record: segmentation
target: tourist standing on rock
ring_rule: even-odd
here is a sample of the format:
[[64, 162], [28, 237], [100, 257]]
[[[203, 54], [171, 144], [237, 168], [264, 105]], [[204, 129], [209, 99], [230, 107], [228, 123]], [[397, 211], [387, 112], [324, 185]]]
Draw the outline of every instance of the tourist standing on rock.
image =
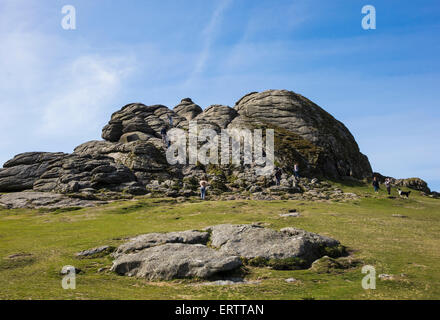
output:
[[173, 119], [171, 115], [169, 114], [168, 113], [168, 118], [170, 127], [173, 127]]
[[299, 171], [299, 165], [300, 164], [296, 163], [294, 165], [294, 170], [293, 172], [296, 179], [299, 179], [300, 178]]
[[374, 190], [377, 194], [378, 193], [379, 187], [379, 183], [376, 176], [375, 178], [374, 176], [372, 184], [374, 188]]
[[278, 186], [280, 185], [280, 181], [281, 179], [282, 173], [280, 168], [276, 167], [275, 169], [275, 173], [276, 185]]
[[200, 181], [200, 185], [201, 199], [204, 200], [205, 200], [206, 190], [207, 185], [207, 181], [203, 179]]
[[391, 193], [391, 182], [389, 178], [386, 178], [384, 183], [388, 194], [389, 196]]

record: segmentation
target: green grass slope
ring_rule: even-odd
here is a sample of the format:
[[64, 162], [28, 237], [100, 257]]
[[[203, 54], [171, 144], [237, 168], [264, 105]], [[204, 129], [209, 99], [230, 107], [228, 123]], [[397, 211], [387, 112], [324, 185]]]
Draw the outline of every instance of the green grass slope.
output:
[[[410, 199], [388, 198], [383, 191], [378, 195], [371, 192], [370, 186], [341, 186], [345, 191], [354, 192], [362, 196], [360, 200], [347, 202], [265, 201], [194, 201], [179, 203], [172, 199], [154, 199], [138, 198], [132, 201], [118, 202], [94, 208], [54, 211], [17, 209], [13, 210], [0, 210], [0, 299], [440, 299], [440, 200], [420, 196], [413, 192]], [[333, 237], [349, 248], [352, 255], [363, 262], [358, 267], [330, 273], [319, 273], [309, 270], [276, 270], [247, 266], [246, 280], [262, 280], [256, 284], [225, 286], [205, 286], [201, 281], [184, 279], [180, 280], [152, 282], [142, 279], [119, 276], [109, 271], [97, 272], [101, 268], [111, 267], [111, 260], [109, 256], [92, 259], [78, 259], [73, 256], [78, 251], [105, 244], [117, 245], [123, 242], [123, 238], [149, 232], [163, 232], [203, 228], [210, 225], [225, 223], [247, 223], [262, 222], [265, 226], [277, 229], [291, 226]], [[366, 264], [373, 265], [378, 275], [383, 273], [395, 275], [394, 280], [376, 280], [376, 290], [364, 290], [361, 285], [362, 278], [361, 267]], [[84, 271], [76, 276], [76, 290], [64, 290], [61, 286], [62, 276], [58, 273], [64, 265], [72, 265]], [[294, 208], [300, 212], [300, 217], [282, 217], [278, 215]], [[14, 258], [8, 256], [18, 253], [32, 254]], [[299, 280], [292, 283], [285, 282], [288, 277]], [[397, 214], [406, 217], [393, 217]]]

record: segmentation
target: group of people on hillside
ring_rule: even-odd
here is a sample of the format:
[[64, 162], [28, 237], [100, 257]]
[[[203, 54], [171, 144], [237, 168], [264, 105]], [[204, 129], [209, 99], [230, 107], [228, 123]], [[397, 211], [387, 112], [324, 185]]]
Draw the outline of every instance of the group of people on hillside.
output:
[[[200, 195], [202, 200], [204, 200], [206, 196], [206, 192], [208, 183], [206, 177], [204, 177], [200, 182]], [[282, 172], [281, 168], [275, 166], [274, 171], [275, 183], [278, 187], [280, 185], [282, 176]], [[374, 189], [375, 192], [378, 193], [380, 189], [380, 185], [379, 181], [375, 175], [373, 179], [372, 185]], [[388, 195], [391, 195], [391, 179], [389, 178], [385, 178], [384, 183], [385, 187], [387, 191]], [[300, 164], [296, 163], [294, 164], [293, 173], [293, 174], [296, 180], [300, 179], [299, 169], [299, 165]]]
[[[199, 181], [200, 187], [200, 196], [202, 200], [205, 200], [207, 187], [208, 186], [208, 182], [206, 177], [204, 177]], [[281, 169], [279, 167], [275, 167], [274, 169], [274, 173], [275, 181], [276, 185], [279, 186], [281, 181], [282, 173]], [[296, 179], [300, 179], [299, 171], [299, 167], [298, 163], [295, 163], [294, 166], [293, 174], [295, 178]]]
[[[375, 177], [374, 175], [372, 184], [375, 192], [378, 193], [380, 189], [379, 182], [376, 176]], [[390, 178], [386, 178], [384, 182], [384, 184], [386, 188], [388, 195], [392, 194], [391, 193], [391, 182]]]
[[[274, 172], [275, 182], [277, 186], [279, 186], [281, 181], [282, 173], [282, 172], [281, 168], [277, 167], [274, 168]], [[299, 168], [299, 164], [295, 162], [293, 170], [293, 174], [296, 180], [300, 179]]]

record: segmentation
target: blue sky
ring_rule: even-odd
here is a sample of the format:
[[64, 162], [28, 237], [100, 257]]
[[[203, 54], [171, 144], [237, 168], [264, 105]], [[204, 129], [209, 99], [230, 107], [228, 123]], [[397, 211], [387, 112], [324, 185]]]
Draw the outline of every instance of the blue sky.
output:
[[[436, 1], [356, 1], [272, 0], [268, 1], [232, 0], [147, 1], [143, 0], [110, 1], [70, 0], [0, 0], [0, 151], [0, 164], [24, 151], [72, 151], [74, 147], [86, 141], [100, 138], [101, 129], [114, 111], [131, 102], [160, 103], [172, 108], [183, 98], [190, 97], [203, 108], [213, 104], [232, 105], [247, 92], [271, 89], [289, 89], [308, 97], [346, 124], [355, 137], [361, 149], [369, 158], [374, 170], [395, 177], [422, 177], [435, 190], [440, 190], [439, 140], [440, 106], [438, 96], [440, 80], [440, 3]], [[61, 26], [61, 8], [68, 3], [76, 8], [76, 30], [64, 30]], [[368, 4], [376, 6], [377, 30], [363, 30], [361, 8]]]

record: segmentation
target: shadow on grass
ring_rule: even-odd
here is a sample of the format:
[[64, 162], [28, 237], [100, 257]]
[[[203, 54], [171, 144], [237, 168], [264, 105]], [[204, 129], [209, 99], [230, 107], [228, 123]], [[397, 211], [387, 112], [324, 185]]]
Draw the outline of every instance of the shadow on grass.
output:
[[20, 268], [31, 265], [37, 260], [34, 257], [30, 256], [18, 256], [20, 257], [10, 258], [5, 258], [0, 260], [0, 271], [11, 269]]

